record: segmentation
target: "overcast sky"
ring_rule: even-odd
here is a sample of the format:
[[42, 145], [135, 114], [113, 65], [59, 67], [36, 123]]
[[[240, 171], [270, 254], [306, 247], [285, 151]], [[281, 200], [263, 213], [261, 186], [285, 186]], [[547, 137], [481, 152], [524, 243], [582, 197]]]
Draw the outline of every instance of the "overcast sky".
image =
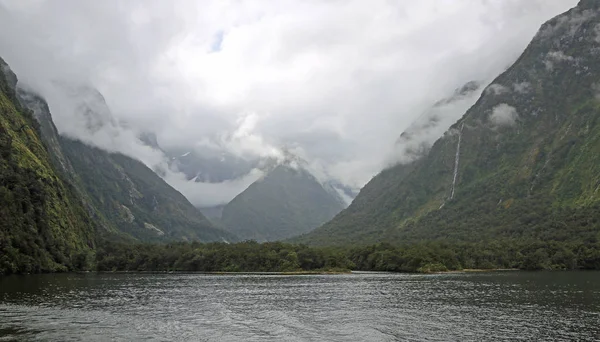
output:
[[[47, 97], [57, 127], [61, 132], [107, 148], [102, 135], [92, 136], [82, 129], [76, 108], [53, 90], [57, 81], [92, 85], [103, 94], [116, 120], [129, 130], [112, 148], [135, 156], [148, 164], [155, 164], [163, 157], [137, 145], [136, 137], [139, 132], [156, 132], [160, 144], [167, 148], [189, 148], [208, 145], [241, 155], [277, 155], [282, 145], [298, 152], [324, 174], [351, 186], [360, 187], [387, 164], [396, 139], [426, 108], [470, 80], [490, 81], [518, 57], [543, 22], [575, 5], [577, 0], [497, 0], [299, 1], [262, 1], [130, 0], [126, 1], [36, 0], [24, 1], [0, 0], [0, 54], [11, 66], [23, 83]], [[209, 205], [226, 201], [247, 186], [249, 177], [240, 180], [207, 187], [200, 184], [192, 188], [181, 179], [170, 182], [198, 204]]]

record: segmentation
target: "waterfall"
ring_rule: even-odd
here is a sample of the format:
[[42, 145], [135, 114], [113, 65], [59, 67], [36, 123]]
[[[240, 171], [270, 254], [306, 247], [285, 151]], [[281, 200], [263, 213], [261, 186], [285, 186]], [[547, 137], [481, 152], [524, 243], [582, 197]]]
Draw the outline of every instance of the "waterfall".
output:
[[459, 163], [460, 153], [460, 148], [462, 135], [462, 131], [464, 127], [464, 123], [463, 123], [460, 128], [458, 138], [457, 149], [456, 147], [455, 162], [454, 171], [450, 199], [454, 199], [456, 180], [457, 180]]

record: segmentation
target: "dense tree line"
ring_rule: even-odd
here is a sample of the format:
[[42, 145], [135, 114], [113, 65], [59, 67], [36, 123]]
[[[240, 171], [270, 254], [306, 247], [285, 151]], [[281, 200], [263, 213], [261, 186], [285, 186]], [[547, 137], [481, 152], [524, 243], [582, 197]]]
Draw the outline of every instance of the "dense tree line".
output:
[[307, 270], [347, 270], [354, 267], [345, 254], [339, 251], [312, 248], [302, 245], [295, 245], [278, 242], [260, 243], [250, 241], [233, 244], [221, 243], [213, 243], [203, 244], [199, 243], [141, 244], [134, 245], [109, 243], [101, 246], [97, 252], [97, 271], [176, 271], [231, 272], [289, 272]]
[[531, 270], [554, 269], [600, 269], [600, 243], [570, 243], [554, 241], [538, 241], [496, 240], [491, 242], [465, 243], [431, 242], [416, 244], [408, 246], [393, 246], [389, 244], [380, 244], [358, 248], [352, 248], [348, 250], [348, 257], [355, 265], [356, 269], [366, 270], [406, 272], [428, 272], [469, 269], [516, 269]]
[[317, 247], [279, 242], [260, 243], [249, 241], [234, 244], [220, 243], [178, 242], [166, 244], [122, 243], [106, 240], [98, 244], [95, 252], [80, 253], [74, 261], [66, 262], [64, 268], [49, 269], [23, 268], [13, 269], [0, 267], [0, 274], [45, 272], [52, 271], [146, 271], [153, 272], [176, 271], [201, 272], [264, 272], [345, 271], [353, 270], [426, 273], [468, 269], [520, 269], [524, 270], [563, 269], [567, 270], [580, 269], [600, 270], [600, 242], [580, 242], [497, 240], [488, 242], [470, 243], [429, 242], [406, 245], [396, 245], [382, 243], [365, 246], [339, 247]]
[[97, 271], [181, 271], [226, 272], [284, 272], [307, 271], [350, 270], [406, 272], [432, 272], [467, 269], [494, 269], [505, 268], [531, 270], [554, 269], [600, 269], [600, 243], [575, 243], [532, 241], [497, 240], [487, 243], [455, 243], [433, 242], [399, 246], [384, 243], [361, 247], [310, 247], [279, 242], [259, 243], [252, 241], [233, 244], [219, 243], [174, 243], [161, 245], [145, 244], [132, 245], [124, 244], [107, 244], [100, 246], [97, 252]]

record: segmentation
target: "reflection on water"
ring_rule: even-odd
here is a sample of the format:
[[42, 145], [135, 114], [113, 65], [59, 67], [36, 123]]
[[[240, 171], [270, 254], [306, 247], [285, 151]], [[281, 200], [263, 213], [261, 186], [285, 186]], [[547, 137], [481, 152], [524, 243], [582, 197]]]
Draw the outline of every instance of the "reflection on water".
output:
[[410, 275], [379, 273], [319, 276], [165, 274], [65, 274], [20, 276], [0, 278], [0, 341], [25, 340], [58, 341], [128, 341], [135, 340], [158, 341], [409, 341], [556, 340], [593, 340], [600, 335], [600, 272], [496, 272], [484, 273], [429, 275]]

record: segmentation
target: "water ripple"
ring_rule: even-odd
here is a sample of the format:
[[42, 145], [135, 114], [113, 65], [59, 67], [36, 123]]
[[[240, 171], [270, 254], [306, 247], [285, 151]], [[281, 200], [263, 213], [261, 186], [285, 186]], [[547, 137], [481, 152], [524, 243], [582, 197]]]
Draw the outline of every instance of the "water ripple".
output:
[[363, 273], [335, 276], [213, 275], [191, 274], [130, 274], [42, 275], [0, 278], [0, 341], [24, 340], [43, 341], [130, 341], [134, 340], [157, 341], [460, 341], [568, 340], [593, 341], [600, 333], [600, 272], [560, 272], [548, 273], [506, 272], [479, 274], [410, 275], [379, 273]]

